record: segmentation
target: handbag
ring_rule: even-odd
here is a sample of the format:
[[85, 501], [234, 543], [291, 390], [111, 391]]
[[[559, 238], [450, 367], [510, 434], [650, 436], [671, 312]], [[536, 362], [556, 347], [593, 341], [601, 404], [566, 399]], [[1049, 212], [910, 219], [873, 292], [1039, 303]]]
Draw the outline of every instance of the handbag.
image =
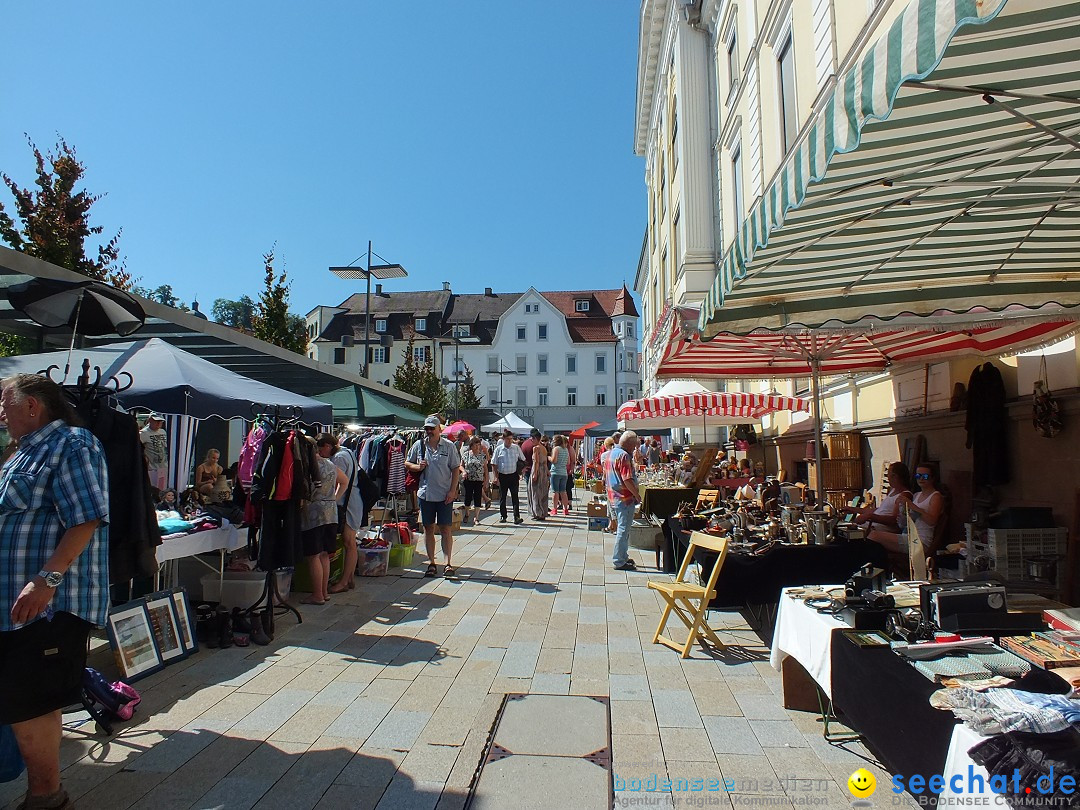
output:
[[[416, 493], [419, 489], [422, 473], [407, 469], [405, 483], [405, 493]], [[426, 439], [420, 439], [421, 443], [420, 460], [423, 461], [425, 456], [425, 451]]]
[[516, 463], [516, 474], [520, 476], [527, 465], [527, 462], [523, 453], [519, 458]]
[[1049, 388], [1045, 356], [1043, 355], [1040, 367], [1040, 376], [1034, 381], [1033, 404], [1033, 424], [1039, 435], [1048, 438], [1054, 438], [1063, 428], [1059, 405]]

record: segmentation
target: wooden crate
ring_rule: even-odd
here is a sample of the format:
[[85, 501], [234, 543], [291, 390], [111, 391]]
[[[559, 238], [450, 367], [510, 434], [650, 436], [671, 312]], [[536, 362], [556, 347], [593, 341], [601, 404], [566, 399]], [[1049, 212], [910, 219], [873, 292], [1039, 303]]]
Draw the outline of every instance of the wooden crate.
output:
[[847, 506], [852, 499], [857, 495], [861, 494], [861, 490], [846, 489], [844, 490], [838, 490], [826, 491], [825, 495], [827, 502], [831, 504], [835, 509], [841, 509]]
[[[861, 490], [863, 485], [863, 472], [861, 458], [829, 458], [822, 460], [822, 481], [826, 490], [845, 490], [852, 489]], [[812, 489], [818, 489], [817, 464], [811, 461], [808, 465], [808, 474], [809, 484]]]
[[861, 432], [831, 432], [824, 434], [824, 441], [830, 459], [849, 459], [861, 457]]

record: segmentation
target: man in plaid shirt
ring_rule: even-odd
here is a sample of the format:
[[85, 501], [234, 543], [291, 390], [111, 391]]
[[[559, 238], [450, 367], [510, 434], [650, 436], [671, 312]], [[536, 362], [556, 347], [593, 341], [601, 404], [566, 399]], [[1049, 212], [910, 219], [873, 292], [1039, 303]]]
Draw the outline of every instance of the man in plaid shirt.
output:
[[61, 708], [79, 700], [90, 627], [105, 624], [109, 605], [107, 524], [108, 516], [107, 471], [103, 447], [91, 433], [74, 425], [76, 418], [59, 387], [41, 376], [19, 375], [3, 381], [0, 397], [0, 414], [18, 448], [0, 471], [0, 614], [0, 724], [11, 725], [27, 768], [28, 793], [20, 808], [65, 808], [73, 805], [60, 783]]

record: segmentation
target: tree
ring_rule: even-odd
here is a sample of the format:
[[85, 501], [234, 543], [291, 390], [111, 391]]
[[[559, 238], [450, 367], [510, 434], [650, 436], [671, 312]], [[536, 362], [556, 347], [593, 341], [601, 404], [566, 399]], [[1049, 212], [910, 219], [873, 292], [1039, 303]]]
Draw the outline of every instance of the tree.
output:
[[289, 312], [289, 295], [290, 287], [286, 282], [286, 273], [283, 269], [280, 275], [276, 274], [273, 265], [275, 257], [273, 248], [263, 256], [265, 273], [263, 290], [255, 305], [252, 317], [252, 334], [257, 338], [300, 354], [305, 354], [307, 349], [307, 337], [304, 319]]
[[32, 353], [34, 350], [34, 341], [29, 338], [6, 332], [0, 332], [0, 357], [6, 357]]
[[182, 308], [186, 309], [179, 298], [173, 292], [171, 285], [165, 284], [154, 289], [150, 289], [142, 286], [132, 286], [130, 289], [131, 292], [142, 297], [173, 308]]
[[220, 298], [214, 301], [211, 312], [214, 320], [219, 323], [251, 334], [254, 330], [255, 303], [248, 295], [242, 295], [239, 299], [235, 300]]
[[465, 370], [462, 378], [455, 387], [450, 399], [449, 407], [456, 411], [476, 409], [481, 407], [481, 403], [476, 382], [472, 372], [467, 364], [463, 364]]
[[445, 409], [447, 402], [446, 392], [440, 379], [434, 371], [433, 359], [429, 358], [423, 363], [418, 363], [415, 358], [414, 347], [414, 338], [411, 337], [403, 353], [404, 363], [394, 372], [393, 387], [400, 391], [413, 395], [421, 400], [420, 409], [425, 414], [440, 413]]
[[78, 160], [75, 150], [62, 138], [58, 139], [54, 152], [43, 154], [27, 136], [27, 141], [35, 157], [36, 190], [21, 187], [5, 172], [0, 176], [14, 198], [14, 213], [19, 221], [18, 225], [0, 202], [0, 239], [16, 250], [125, 290], [131, 287], [132, 279], [119, 255], [120, 231], [104, 244], [98, 244], [96, 260], [86, 256], [86, 240], [103, 232], [103, 226], [89, 226], [89, 210], [104, 195], [92, 195], [84, 189], [75, 190], [85, 174], [85, 165]]

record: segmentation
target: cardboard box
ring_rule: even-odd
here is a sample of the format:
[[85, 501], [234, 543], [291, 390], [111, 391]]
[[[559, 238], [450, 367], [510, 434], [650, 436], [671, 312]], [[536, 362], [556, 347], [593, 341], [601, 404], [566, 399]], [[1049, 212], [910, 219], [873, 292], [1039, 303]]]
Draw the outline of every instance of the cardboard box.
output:
[[608, 508], [607, 503], [600, 501], [591, 501], [586, 504], [586, 513], [588, 517], [603, 517], [606, 519], [608, 514], [607, 510]]
[[464, 509], [459, 507], [453, 509], [452, 522], [452, 528], [455, 532], [461, 529], [464, 517]]

